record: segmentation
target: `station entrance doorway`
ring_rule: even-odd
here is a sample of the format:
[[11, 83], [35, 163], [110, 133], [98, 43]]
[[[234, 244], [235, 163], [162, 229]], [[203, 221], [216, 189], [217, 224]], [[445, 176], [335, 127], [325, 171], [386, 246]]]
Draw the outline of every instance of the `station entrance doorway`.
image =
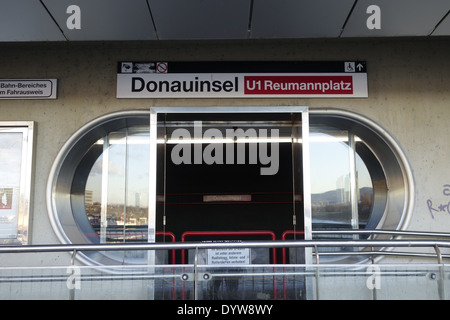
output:
[[[259, 240], [310, 239], [311, 213], [308, 175], [309, 169], [307, 142], [309, 129], [307, 107], [205, 107], [185, 108], [153, 107], [150, 116], [150, 137], [149, 240], [166, 241], [169, 234], [179, 241], [236, 241]], [[281, 256], [271, 249], [252, 256], [250, 263], [283, 263]], [[176, 256], [177, 261], [188, 262], [189, 257], [185, 256]]]

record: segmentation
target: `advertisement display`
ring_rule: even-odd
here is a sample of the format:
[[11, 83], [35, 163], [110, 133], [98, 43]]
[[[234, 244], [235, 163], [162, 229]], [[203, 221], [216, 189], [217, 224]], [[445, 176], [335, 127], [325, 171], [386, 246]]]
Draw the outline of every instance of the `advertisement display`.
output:
[[18, 207], [17, 194], [14, 194], [14, 188], [0, 188], [0, 239], [13, 239], [17, 237], [17, 227]]
[[21, 181], [22, 155], [22, 144], [23, 136], [21, 132], [5, 132], [0, 131], [0, 152], [2, 155], [0, 158], [0, 187], [0, 239], [12, 239], [17, 237], [19, 208], [19, 190]]
[[32, 150], [33, 144], [33, 122], [8, 122], [4, 121], [0, 123], [0, 245], [24, 245], [28, 243], [29, 213], [29, 209], [31, 185]]

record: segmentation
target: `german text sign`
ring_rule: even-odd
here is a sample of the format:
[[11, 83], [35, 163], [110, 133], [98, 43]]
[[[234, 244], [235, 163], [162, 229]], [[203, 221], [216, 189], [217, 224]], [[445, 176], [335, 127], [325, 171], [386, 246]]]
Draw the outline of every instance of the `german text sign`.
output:
[[227, 248], [225, 249], [207, 249], [207, 265], [230, 264], [234, 265], [243, 264], [250, 264], [250, 248]]
[[119, 71], [117, 77], [117, 98], [266, 98], [296, 98], [300, 97], [309, 98], [363, 98], [368, 97], [366, 63], [357, 61], [323, 62], [313, 62], [170, 62], [123, 62], [119, 64]]
[[57, 91], [57, 79], [0, 79], [0, 99], [56, 99]]

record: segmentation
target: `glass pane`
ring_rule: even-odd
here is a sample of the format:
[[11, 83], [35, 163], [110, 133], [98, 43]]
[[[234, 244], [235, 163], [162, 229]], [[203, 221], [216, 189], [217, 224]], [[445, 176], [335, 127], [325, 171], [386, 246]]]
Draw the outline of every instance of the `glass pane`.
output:
[[[206, 265], [189, 265], [153, 266], [149, 268], [145, 266], [83, 266], [82, 270], [78, 266], [0, 267], [0, 276], [2, 280], [0, 299], [44, 299], [109, 300], [145, 299], [154, 300], [213, 300], [218, 299], [235, 300], [267, 300], [258, 304], [261, 308], [259, 314], [267, 313], [272, 303], [268, 300], [299, 300], [303, 299], [316, 300], [428, 300], [449, 299], [450, 287], [448, 283], [449, 268], [434, 264], [354, 265], [343, 264], [341, 265], [293, 265], [289, 266], [249, 265], [231, 268]], [[223, 313], [232, 314], [230, 305], [222, 304]], [[305, 283], [311, 286], [310, 290], [305, 290]], [[247, 308], [249, 304], [241, 304], [243, 308]]]
[[[373, 202], [373, 185], [368, 169], [358, 153], [358, 144], [362, 143], [358, 137], [352, 138], [348, 131], [321, 127], [311, 127], [310, 143], [311, 165], [311, 188], [313, 223], [314, 229], [357, 228], [364, 227], [369, 219]], [[352, 197], [352, 187], [355, 183], [355, 195]], [[348, 139], [354, 139], [355, 143], [352, 147]], [[355, 158], [353, 167], [351, 157]]]
[[318, 269], [316, 281], [316, 294], [314, 299], [327, 300], [398, 300], [402, 299], [409, 300], [435, 300], [445, 298], [441, 293], [443, 291], [439, 279], [446, 275], [441, 274], [442, 270], [439, 266], [435, 265], [422, 264], [378, 265], [344, 265], [320, 266], [313, 266]]
[[356, 157], [356, 166], [358, 193], [358, 212], [359, 228], [365, 228], [371, 216], [374, 204], [374, 188], [372, 179], [367, 167], [365, 163], [362, 159], [358, 154], [359, 146], [365, 144], [362, 142], [357, 142], [356, 147], [357, 156]]
[[93, 165], [87, 180], [85, 202], [87, 216], [93, 228], [100, 238], [100, 242], [112, 243], [119, 242], [147, 241], [148, 192], [149, 140], [148, 127], [126, 129], [116, 132], [112, 132], [106, 137], [96, 142], [104, 149]]
[[[127, 213], [126, 192], [126, 175], [127, 147], [126, 131], [114, 132], [109, 134], [109, 148], [103, 152], [108, 152], [107, 158], [107, 162], [103, 162], [103, 175], [107, 174], [106, 202], [102, 195], [101, 231], [106, 233], [106, 239], [103, 238], [101, 232], [101, 242], [120, 242], [124, 241], [125, 226], [130, 223], [130, 219]], [[103, 188], [102, 192], [106, 192]]]
[[127, 156], [127, 171], [126, 186], [127, 194], [126, 198], [127, 206], [128, 227], [126, 229], [126, 241], [147, 241], [148, 231], [147, 233], [148, 219], [148, 199], [149, 177], [149, 137], [148, 128], [137, 131], [130, 130], [127, 141], [128, 145]]
[[18, 220], [20, 200], [21, 175], [22, 161], [22, 148], [23, 134], [20, 132], [0, 132], [0, 238], [5, 239], [13, 239], [17, 237], [18, 229]]

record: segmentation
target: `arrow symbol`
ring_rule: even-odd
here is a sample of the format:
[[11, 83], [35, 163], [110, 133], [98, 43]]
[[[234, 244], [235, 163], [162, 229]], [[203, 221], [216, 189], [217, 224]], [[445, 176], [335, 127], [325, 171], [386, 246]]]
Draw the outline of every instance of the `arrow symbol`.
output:
[[365, 67], [360, 63], [357, 63], [359, 64], [355, 67], [360, 71]]

